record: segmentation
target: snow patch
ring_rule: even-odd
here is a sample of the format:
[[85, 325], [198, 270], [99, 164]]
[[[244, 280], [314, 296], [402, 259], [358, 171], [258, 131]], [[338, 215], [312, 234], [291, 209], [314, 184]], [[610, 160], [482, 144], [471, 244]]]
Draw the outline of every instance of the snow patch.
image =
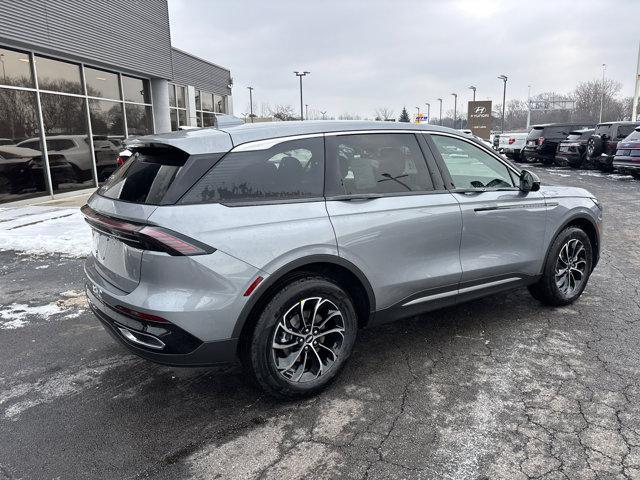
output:
[[43, 265], [35, 267], [35, 269], [45, 269], [49, 268], [50, 265]]
[[34, 316], [46, 319], [53, 315], [63, 313], [67, 309], [61, 308], [56, 302], [40, 306], [30, 306], [26, 304], [15, 303], [5, 306], [0, 306], [0, 329], [12, 329], [21, 328], [29, 324], [26, 317]]
[[90, 253], [92, 242], [91, 231], [79, 210], [75, 208], [47, 207], [30, 206], [0, 211], [0, 251], [13, 250], [37, 255], [50, 254], [60, 254], [71, 257], [84, 257]]

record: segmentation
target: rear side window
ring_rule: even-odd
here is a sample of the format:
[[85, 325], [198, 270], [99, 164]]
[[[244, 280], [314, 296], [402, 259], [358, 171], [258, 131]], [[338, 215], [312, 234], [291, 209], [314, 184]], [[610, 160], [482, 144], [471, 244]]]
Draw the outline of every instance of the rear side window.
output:
[[147, 149], [136, 153], [121, 167], [116, 171], [98, 191], [99, 195], [117, 200], [135, 203], [156, 205], [160, 203], [169, 188], [172, 184], [187, 160], [188, 156], [182, 152], [172, 149]]
[[434, 190], [427, 168], [425, 160], [414, 134], [358, 134], [331, 136], [326, 137], [327, 159], [329, 163], [327, 182], [327, 195], [376, 194], [395, 194]]
[[278, 143], [269, 149], [245, 152], [233, 152], [227, 155], [195, 184], [193, 188], [180, 200], [181, 204], [208, 203], [232, 203], [289, 200], [323, 197], [324, 169], [324, 147], [322, 138], [307, 138]]
[[617, 135], [617, 139], [623, 139], [633, 132], [635, 130], [636, 126], [637, 125], [620, 125], [618, 126]]
[[535, 139], [539, 138], [542, 134], [544, 129], [543, 127], [535, 127], [534, 126], [527, 136], [527, 140]]

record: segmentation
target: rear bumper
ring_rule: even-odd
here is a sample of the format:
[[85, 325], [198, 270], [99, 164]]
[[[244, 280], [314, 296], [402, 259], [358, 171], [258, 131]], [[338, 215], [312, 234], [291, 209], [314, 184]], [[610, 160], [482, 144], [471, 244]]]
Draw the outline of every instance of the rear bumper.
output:
[[[173, 366], [206, 366], [224, 363], [230, 363], [235, 361], [238, 342], [237, 339], [233, 339], [211, 342], [202, 342], [175, 326], [171, 325], [158, 324], [158, 326], [150, 325], [150, 322], [141, 322], [129, 319], [113, 311], [95, 296], [89, 286], [86, 290], [90, 308], [105, 329], [117, 342], [121, 344], [131, 352], [143, 358], [161, 364]], [[123, 332], [139, 333], [146, 336], [160, 339], [168, 349], [178, 353], [165, 353], [134, 343], [125, 336]], [[154, 335], [159, 330], [169, 330], [168, 334]]]
[[560, 166], [575, 165], [581, 163], [582, 155], [578, 153], [566, 152], [556, 153], [555, 160], [555, 164]]
[[640, 158], [636, 157], [614, 157], [612, 164], [614, 168], [623, 171], [629, 171], [640, 172]]
[[538, 161], [547, 162], [553, 162], [554, 158], [554, 154], [548, 154], [540, 151], [536, 148], [525, 147], [523, 150], [523, 155], [527, 161], [531, 161], [533, 162]]

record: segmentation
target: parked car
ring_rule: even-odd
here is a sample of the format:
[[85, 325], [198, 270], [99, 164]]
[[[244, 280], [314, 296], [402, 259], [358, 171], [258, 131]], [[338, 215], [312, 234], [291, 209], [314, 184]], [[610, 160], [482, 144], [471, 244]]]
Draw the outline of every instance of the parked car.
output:
[[541, 162], [548, 165], [554, 163], [557, 148], [560, 142], [566, 139], [570, 132], [574, 130], [589, 128], [593, 128], [593, 125], [581, 123], [558, 123], [554, 124], [534, 125], [527, 136], [526, 143], [524, 150], [524, 160], [530, 162]]
[[613, 167], [623, 174], [629, 174], [634, 176], [635, 178], [640, 179], [640, 127], [636, 127], [629, 135], [618, 143], [616, 153], [613, 162]]
[[528, 132], [506, 132], [500, 135], [499, 139], [498, 148], [499, 152], [516, 161], [520, 161], [522, 150], [525, 145]]
[[575, 187], [542, 186], [536, 174], [513, 166], [492, 150], [457, 131], [437, 126], [379, 122], [304, 121], [195, 130], [143, 137], [128, 143], [133, 155], [89, 200], [81, 210], [93, 231], [93, 253], [86, 259], [86, 290], [91, 308], [110, 335], [134, 353], [157, 362], [174, 365], [208, 365], [240, 358], [251, 376], [270, 394], [280, 397], [297, 397], [317, 392], [331, 382], [350, 356], [359, 329], [526, 285], [534, 297], [546, 304], [558, 306], [573, 303], [581, 294], [599, 257], [602, 210], [592, 193]]
[[[11, 145], [2, 145], [0, 149], [0, 193], [7, 193], [16, 194], [31, 189], [44, 190], [46, 185], [43, 161], [41, 151], [39, 150]], [[52, 153], [49, 157], [49, 169], [54, 188], [72, 178], [74, 174], [71, 166], [62, 155]]]
[[575, 130], [570, 132], [568, 137], [559, 144], [555, 158], [555, 165], [563, 167], [569, 166], [573, 168], [581, 168], [585, 159], [587, 147], [587, 142], [594, 132], [594, 129], [583, 129], [581, 130]]
[[626, 137], [633, 132], [636, 127], [640, 125], [640, 122], [605, 122], [597, 125], [593, 134], [587, 143], [587, 159], [596, 167], [605, 172], [609, 172], [613, 171], [613, 159], [616, 153], [618, 142]]

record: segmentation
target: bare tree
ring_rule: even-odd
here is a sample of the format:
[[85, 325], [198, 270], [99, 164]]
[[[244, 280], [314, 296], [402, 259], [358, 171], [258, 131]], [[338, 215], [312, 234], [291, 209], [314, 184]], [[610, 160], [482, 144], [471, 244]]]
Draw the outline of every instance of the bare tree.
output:
[[385, 121], [394, 118], [394, 110], [388, 107], [382, 106], [384, 107], [379, 107], [375, 109], [374, 113], [375, 113], [376, 120], [377, 119]]
[[273, 109], [269, 107], [269, 114], [273, 117], [279, 120], [283, 121], [287, 121], [299, 119], [294, 114], [293, 106], [289, 105], [276, 105]]

